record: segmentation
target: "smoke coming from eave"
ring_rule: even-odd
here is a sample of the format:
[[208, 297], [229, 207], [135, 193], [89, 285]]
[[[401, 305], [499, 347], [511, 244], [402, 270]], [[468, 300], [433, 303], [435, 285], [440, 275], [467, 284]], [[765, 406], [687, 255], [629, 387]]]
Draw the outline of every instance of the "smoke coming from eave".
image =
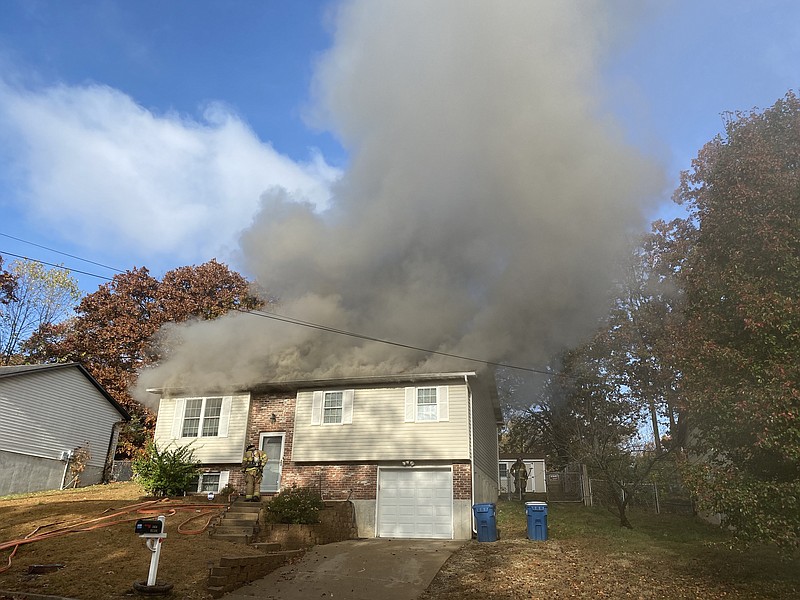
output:
[[[612, 39], [612, 18], [603, 2], [346, 2], [336, 14], [334, 46], [317, 65], [312, 118], [338, 135], [350, 154], [350, 165], [324, 213], [278, 189], [264, 193], [261, 210], [240, 241], [248, 272], [281, 301], [277, 312], [315, 323], [459, 355], [539, 366], [554, 352], [587, 333], [603, 310], [614, 263], [630, 231], [643, 227], [646, 203], [660, 192], [664, 178], [658, 166], [628, 145], [612, 119], [601, 112], [598, 61]], [[162, 367], [142, 374], [139, 387], [243, 385], [264, 380], [435, 370], [454, 366], [440, 357], [236, 313], [217, 321], [173, 329], [183, 342]]]

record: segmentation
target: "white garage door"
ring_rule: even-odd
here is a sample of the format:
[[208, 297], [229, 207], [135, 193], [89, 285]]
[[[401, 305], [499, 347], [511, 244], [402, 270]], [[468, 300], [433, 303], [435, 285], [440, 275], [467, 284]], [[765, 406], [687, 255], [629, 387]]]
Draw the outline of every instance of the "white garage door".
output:
[[398, 538], [428, 538], [453, 539], [452, 513], [453, 506], [452, 483], [452, 473], [450, 469], [429, 469], [407, 468], [405, 469], [381, 469], [379, 475], [378, 508], [378, 536]]

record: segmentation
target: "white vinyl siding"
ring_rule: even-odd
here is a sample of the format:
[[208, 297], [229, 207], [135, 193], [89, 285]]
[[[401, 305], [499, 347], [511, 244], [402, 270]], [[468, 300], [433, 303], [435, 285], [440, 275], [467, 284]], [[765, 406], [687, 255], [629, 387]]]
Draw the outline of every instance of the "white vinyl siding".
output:
[[87, 465], [100, 468], [104, 466], [114, 423], [124, 420], [122, 415], [76, 366], [34, 371], [0, 379], [0, 450], [41, 458], [58, 460], [63, 452], [72, 450], [88, 442], [90, 456]]
[[[292, 460], [296, 462], [310, 461], [365, 460], [438, 460], [469, 459], [469, 437], [466, 384], [425, 386], [436, 387], [439, 395], [440, 422], [408, 422], [406, 418], [406, 386], [379, 387], [350, 390], [353, 394], [350, 423], [347, 427], [329, 427], [314, 425], [321, 422], [322, 391], [302, 391], [297, 394]], [[443, 407], [441, 400], [445, 395], [448, 399], [446, 412], [448, 421], [441, 421]], [[348, 405], [345, 394], [344, 406]]]
[[[191, 445], [195, 459], [205, 463], [240, 463], [244, 451], [250, 401], [249, 394], [230, 396], [208, 396], [204, 400], [213, 400], [210, 411], [207, 403], [204, 415], [201, 407], [201, 421], [197, 425], [196, 431], [207, 434], [199, 436], [183, 436], [188, 406], [196, 405], [197, 398], [162, 398], [160, 402], [154, 438], [159, 447]], [[193, 433], [196, 429], [192, 427], [186, 433]], [[209, 435], [215, 428], [217, 435]], [[189, 414], [194, 415], [197, 410], [192, 410]], [[206, 423], [201, 422], [207, 418]]]
[[473, 389], [473, 427], [474, 461], [473, 465], [474, 479], [474, 498], [476, 503], [496, 502], [498, 496], [497, 467], [499, 458], [498, 453], [498, 429], [497, 418], [491, 398], [476, 385]]

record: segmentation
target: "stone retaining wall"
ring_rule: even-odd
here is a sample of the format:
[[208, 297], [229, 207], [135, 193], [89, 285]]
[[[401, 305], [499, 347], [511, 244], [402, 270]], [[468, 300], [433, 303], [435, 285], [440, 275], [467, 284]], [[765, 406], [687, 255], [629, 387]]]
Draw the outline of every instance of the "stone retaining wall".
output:
[[287, 550], [306, 548], [316, 545], [326, 544], [351, 539], [358, 539], [358, 535], [353, 504], [348, 501], [325, 501], [325, 508], [320, 513], [320, 523], [312, 525], [293, 525], [287, 524], [265, 523], [260, 537], [267, 541], [280, 543], [282, 549]]
[[247, 556], [243, 557], [229, 556], [220, 558], [220, 565], [212, 568], [209, 576], [208, 589], [214, 598], [219, 598], [224, 594], [265, 576], [284, 564], [289, 558], [303, 553], [293, 552], [279, 552], [257, 556]]

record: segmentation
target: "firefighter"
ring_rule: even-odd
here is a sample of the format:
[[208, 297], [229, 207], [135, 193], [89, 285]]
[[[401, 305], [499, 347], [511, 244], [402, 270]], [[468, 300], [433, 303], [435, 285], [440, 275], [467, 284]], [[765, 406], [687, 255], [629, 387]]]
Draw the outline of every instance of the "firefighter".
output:
[[252, 444], [247, 447], [242, 464], [246, 484], [245, 501], [250, 502], [260, 502], [260, 488], [264, 467], [267, 461], [267, 456], [265, 452], [259, 450]]
[[512, 466], [510, 471], [514, 479], [515, 489], [515, 494], [522, 500], [524, 500], [524, 496], [527, 485], [528, 475], [527, 469], [521, 457], [520, 456]]

